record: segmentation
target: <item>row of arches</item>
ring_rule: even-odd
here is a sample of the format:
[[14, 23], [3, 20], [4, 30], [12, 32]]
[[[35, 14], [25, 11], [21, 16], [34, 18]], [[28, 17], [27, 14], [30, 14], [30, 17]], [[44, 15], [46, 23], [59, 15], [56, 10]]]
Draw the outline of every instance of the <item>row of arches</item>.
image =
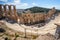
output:
[[20, 16], [18, 16], [16, 10], [16, 6], [14, 5], [1, 5], [0, 3], [0, 14], [3, 14], [3, 16], [10, 19], [15, 21], [19, 23], [26, 24], [35, 24], [33, 23], [44, 21], [51, 17], [56, 11], [54, 7], [50, 10], [49, 11], [47, 14], [39, 14], [41, 13], [37, 14], [32, 14], [28, 12], [29, 13], [23, 14]]
[[27, 24], [34, 24], [44, 22], [49, 19], [56, 13], [56, 9], [54, 7], [50, 10], [49, 11], [47, 14], [37, 13], [33, 13], [35, 14], [29, 13], [29, 12], [21, 15], [20, 18], [20, 23]]
[[16, 10], [16, 6], [14, 5], [9, 5], [5, 4], [5, 5], [0, 4], [0, 15], [2, 15], [2, 16], [10, 19], [17, 20], [18, 16]]

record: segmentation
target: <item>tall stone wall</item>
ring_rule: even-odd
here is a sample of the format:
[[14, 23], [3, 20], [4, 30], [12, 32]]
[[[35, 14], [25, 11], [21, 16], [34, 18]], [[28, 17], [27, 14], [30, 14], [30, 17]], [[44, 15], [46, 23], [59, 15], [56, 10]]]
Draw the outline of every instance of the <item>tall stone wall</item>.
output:
[[[0, 13], [3, 13], [3, 15], [1, 15], [11, 20], [13, 20], [19, 23], [28, 24], [33, 24], [39, 22], [41, 22], [47, 20], [47, 18], [52, 16], [56, 11], [55, 8], [53, 8], [50, 10], [49, 10], [48, 14], [39, 14], [41, 13], [36, 14], [32, 14], [28, 12], [29, 13], [23, 14], [20, 16], [18, 16], [16, 10], [16, 6], [14, 5], [0, 5]], [[7, 8], [8, 6], [8, 10]]]
[[[5, 5], [0, 4], [0, 16], [2, 14], [2, 16], [3, 16], [12, 20], [14, 20], [17, 21], [18, 18], [18, 16], [16, 11], [16, 8], [15, 5], [8, 5], [8, 4], [5, 4]], [[3, 14], [2, 14], [3, 13]]]

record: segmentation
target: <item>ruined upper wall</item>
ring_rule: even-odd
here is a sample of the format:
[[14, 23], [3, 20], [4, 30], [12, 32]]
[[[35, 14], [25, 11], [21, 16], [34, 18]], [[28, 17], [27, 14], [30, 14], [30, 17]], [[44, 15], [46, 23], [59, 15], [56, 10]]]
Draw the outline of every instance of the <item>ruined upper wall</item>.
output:
[[54, 6], [51, 10], [50, 9], [47, 15], [49, 17], [50, 17], [57, 12], [56, 11], [56, 10]]
[[18, 16], [16, 10], [16, 6], [14, 5], [10, 5], [6, 4], [4, 5], [0, 4], [0, 14], [2, 14], [2, 16], [12, 19], [17, 20]]

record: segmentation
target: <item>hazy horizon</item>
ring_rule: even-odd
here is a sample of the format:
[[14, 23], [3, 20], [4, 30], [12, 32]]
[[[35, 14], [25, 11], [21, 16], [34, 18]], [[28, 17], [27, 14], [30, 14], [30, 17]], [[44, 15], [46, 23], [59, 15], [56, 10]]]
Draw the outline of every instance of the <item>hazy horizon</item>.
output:
[[16, 5], [16, 8], [19, 9], [24, 9], [36, 6], [40, 7], [49, 8], [55, 7], [56, 9], [60, 9], [60, 5], [58, 4], [60, 4], [60, 0], [0, 0], [0, 4], [9, 4]]

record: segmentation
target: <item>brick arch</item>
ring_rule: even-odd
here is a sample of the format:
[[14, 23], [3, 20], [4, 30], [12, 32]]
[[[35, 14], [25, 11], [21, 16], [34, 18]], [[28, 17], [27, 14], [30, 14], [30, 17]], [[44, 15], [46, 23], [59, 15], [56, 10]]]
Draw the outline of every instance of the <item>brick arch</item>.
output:
[[[15, 5], [10, 5], [6, 4], [4, 5], [0, 4], [0, 14], [3, 13], [3, 15], [1, 15], [12, 20], [14, 20], [18, 22], [19, 16], [17, 14]], [[3, 10], [2, 8], [3, 6]]]

